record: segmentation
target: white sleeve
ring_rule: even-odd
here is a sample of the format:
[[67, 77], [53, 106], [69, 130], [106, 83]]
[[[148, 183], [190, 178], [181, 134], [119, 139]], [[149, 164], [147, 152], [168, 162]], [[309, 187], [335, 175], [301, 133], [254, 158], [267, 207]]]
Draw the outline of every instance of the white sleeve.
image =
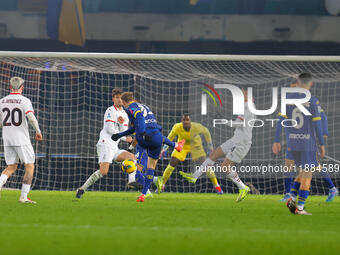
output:
[[119, 133], [119, 131], [116, 127], [115, 123], [111, 121], [106, 121], [104, 125], [104, 130], [110, 135], [114, 134]]
[[26, 115], [30, 113], [33, 113], [34, 115], [34, 112], [32, 104], [30, 100], [29, 99], [25, 100], [24, 106], [23, 104], [24, 110]]
[[28, 112], [26, 115], [30, 123], [33, 127], [36, 132], [37, 133], [41, 133], [38, 122], [34, 114], [32, 113], [34, 112]]

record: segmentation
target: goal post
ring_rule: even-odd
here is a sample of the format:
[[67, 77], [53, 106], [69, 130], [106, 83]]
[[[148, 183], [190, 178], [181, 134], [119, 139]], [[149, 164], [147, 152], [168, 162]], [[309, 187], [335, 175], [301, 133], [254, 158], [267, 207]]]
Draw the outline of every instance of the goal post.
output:
[[[34, 189], [61, 190], [75, 190], [98, 168], [96, 152], [96, 145], [102, 125], [104, 111], [112, 104], [111, 90], [118, 87], [126, 91], [132, 91], [140, 102], [148, 105], [163, 128], [163, 135], [167, 136], [174, 124], [181, 121], [182, 113], [189, 113], [194, 121], [200, 123], [210, 131], [215, 148], [233, 135], [233, 129], [224, 125], [213, 125], [213, 119], [234, 119], [232, 94], [227, 90], [216, 89], [216, 94], [205, 85], [214, 88], [215, 84], [229, 84], [240, 88], [253, 87], [254, 102], [257, 109], [269, 109], [272, 103], [272, 87], [286, 88], [300, 72], [310, 72], [313, 76], [312, 94], [317, 97], [328, 118], [329, 132], [326, 149], [328, 157], [321, 161], [338, 168], [340, 166], [333, 159], [340, 160], [340, 129], [336, 127], [340, 122], [340, 57], [330, 56], [258, 56], [234, 55], [139, 54], [97, 53], [13, 52], [0, 51], [0, 96], [3, 97], [9, 93], [9, 79], [13, 76], [19, 76], [25, 79], [24, 95], [31, 98], [45, 141], [37, 143], [32, 140], [37, 157]], [[267, 166], [281, 166], [284, 162], [285, 139], [282, 135], [282, 151], [279, 156], [274, 156], [271, 151], [275, 130], [266, 119], [276, 119], [278, 111], [268, 116], [256, 116], [265, 123], [262, 128], [254, 128], [251, 149], [243, 161], [237, 165], [237, 169], [249, 169], [252, 165], [254, 170], [246, 170], [239, 173], [241, 178], [250, 183], [262, 194], [272, 194], [283, 193], [283, 172], [255, 172], [256, 167]], [[192, 171], [195, 164], [190, 157], [177, 167], [166, 186], [166, 191], [185, 192], [212, 192], [212, 185], [204, 175], [196, 185], [188, 184], [178, 175], [178, 171]], [[107, 176], [91, 187], [92, 190], [116, 191], [126, 190], [127, 178], [120, 170], [118, 165], [114, 163]], [[324, 194], [327, 190], [320, 175], [316, 173], [312, 188], [312, 194]], [[19, 188], [21, 184], [23, 166], [8, 182], [5, 187], [10, 188]], [[235, 192], [236, 188], [222, 174], [217, 174], [223, 189], [229, 192]], [[169, 162], [169, 155], [158, 163], [156, 175], [161, 175]], [[332, 178], [338, 183], [338, 170], [330, 172]], [[4, 170], [5, 164], [3, 157], [0, 164]], [[202, 100], [207, 104], [202, 108]], [[123, 148], [128, 146], [122, 143]], [[0, 149], [3, 153], [2, 143]]]

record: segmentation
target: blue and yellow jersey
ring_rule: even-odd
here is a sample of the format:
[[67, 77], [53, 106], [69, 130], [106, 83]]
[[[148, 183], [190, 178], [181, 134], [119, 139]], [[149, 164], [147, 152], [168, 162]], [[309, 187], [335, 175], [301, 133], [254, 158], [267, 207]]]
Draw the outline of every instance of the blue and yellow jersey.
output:
[[[326, 114], [322, 108], [321, 107], [319, 101], [317, 101], [317, 103], [320, 113], [321, 119], [322, 135], [327, 137], [329, 136], [328, 125], [328, 119]], [[275, 142], [280, 142], [280, 137], [282, 126], [281, 121], [288, 118], [286, 115], [282, 115], [279, 111], [278, 116], [278, 122], [275, 137]], [[286, 137], [286, 141], [288, 141], [288, 132], [286, 131], [285, 133]]]
[[195, 146], [199, 145], [202, 146], [202, 140], [200, 135], [204, 136], [207, 143], [211, 143], [212, 139], [210, 133], [208, 129], [199, 123], [193, 122], [191, 123], [191, 127], [189, 131], [186, 131], [183, 127], [183, 126], [182, 122], [175, 124], [172, 129], [168, 136], [168, 139], [172, 141], [177, 135], [177, 141], [181, 141], [183, 138], [186, 141], [184, 147], [188, 148], [190, 145]]
[[[282, 117], [294, 120], [296, 122], [294, 127], [286, 127], [285, 129], [287, 133], [287, 145], [291, 150], [296, 151], [317, 151], [317, 142], [316, 144], [317, 137], [321, 145], [325, 144], [322, 136], [321, 119], [320, 111], [318, 105], [318, 101], [316, 97], [312, 96], [308, 103], [304, 104], [305, 108], [312, 114], [310, 115], [306, 115], [301, 112], [295, 105], [287, 105], [287, 115]], [[297, 98], [302, 98], [306, 95], [299, 93], [289, 93], [286, 98], [292, 99]], [[294, 124], [292, 120], [292, 124]]]
[[322, 132], [323, 136], [327, 136], [327, 137], [329, 136], [328, 127], [328, 120], [327, 116], [324, 111], [321, 107], [319, 103], [320, 102], [317, 102], [320, 113], [321, 119]]
[[161, 126], [158, 124], [154, 115], [151, 111], [146, 105], [138, 103], [139, 102], [132, 102], [125, 110], [129, 118], [130, 123], [135, 127], [136, 135], [140, 134], [146, 131], [144, 130], [147, 129], [156, 129], [154, 128], [161, 130]]

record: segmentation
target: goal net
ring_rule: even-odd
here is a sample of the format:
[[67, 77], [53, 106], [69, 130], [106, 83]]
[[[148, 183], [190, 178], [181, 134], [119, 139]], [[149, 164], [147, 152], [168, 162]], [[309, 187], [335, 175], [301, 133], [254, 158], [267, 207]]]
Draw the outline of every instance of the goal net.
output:
[[[112, 103], [111, 92], [113, 88], [121, 88], [125, 91], [132, 91], [139, 102], [148, 105], [163, 128], [163, 135], [167, 136], [174, 124], [180, 122], [183, 113], [189, 113], [192, 121], [201, 123], [210, 131], [215, 148], [233, 136], [233, 129], [225, 125], [213, 126], [213, 119], [236, 119], [232, 114], [233, 104], [231, 93], [227, 90], [215, 89], [220, 99], [208, 86], [214, 88], [214, 84], [230, 84], [239, 87], [252, 87], [256, 109], [269, 109], [272, 103], [272, 87], [288, 87], [300, 72], [310, 72], [313, 76], [312, 94], [317, 97], [328, 118], [329, 134], [326, 147], [329, 158], [321, 160], [339, 170], [337, 159], [340, 160], [340, 130], [338, 126], [340, 122], [340, 57], [298, 57], [182, 55], [54, 53], [12, 52], [0, 52], [0, 96], [4, 98], [9, 92], [9, 79], [13, 76], [19, 76], [25, 79], [24, 95], [31, 99], [45, 140], [38, 143], [32, 141], [37, 156], [33, 188], [49, 190], [76, 190], [98, 167], [96, 149], [96, 145], [102, 125], [104, 112]], [[271, 151], [275, 130], [266, 119], [276, 119], [278, 111], [269, 116], [257, 116], [256, 118], [264, 121], [263, 127], [254, 128], [251, 149], [242, 162], [236, 165], [238, 170], [243, 166], [244, 171], [239, 171], [240, 178], [249, 183], [261, 194], [271, 194], [284, 193], [283, 181], [284, 175], [282, 171], [266, 172], [258, 169], [262, 166], [279, 166], [284, 164], [285, 140], [282, 134], [282, 150], [279, 156], [275, 156]], [[187, 159], [179, 164], [166, 185], [166, 191], [181, 192], [212, 192], [212, 185], [205, 175], [194, 185], [183, 180], [178, 173], [179, 169], [185, 172], [193, 171], [195, 164], [189, 155]], [[126, 191], [127, 177], [121, 172], [118, 164], [113, 163], [108, 176], [99, 180], [90, 189], [108, 191]], [[323, 194], [328, 191], [320, 174], [315, 174], [312, 186], [312, 194]], [[23, 165], [16, 174], [10, 178], [5, 187], [10, 188], [20, 188], [23, 174]], [[224, 191], [235, 192], [237, 188], [221, 174], [216, 174]], [[171, 152], [163, 159], [159, 160], [156, 175], [161, 175], [169, 162]], [[337, 171], [329, 171], [334, 182], [339, 183]], [[202, 100], [204, 100], [206, 114], [202, 114]], [[6, 168], [2, 152], [1, 167]], [[121, 148], [128, 148], [127, 144], [121, 143]], [[3, 153], [2, 143], [0, 149]]]

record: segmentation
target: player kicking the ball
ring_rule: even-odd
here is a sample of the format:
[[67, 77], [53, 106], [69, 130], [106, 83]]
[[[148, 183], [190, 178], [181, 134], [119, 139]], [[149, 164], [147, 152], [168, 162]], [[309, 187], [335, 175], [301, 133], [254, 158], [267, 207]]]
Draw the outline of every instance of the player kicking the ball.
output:
[[[290, 193], [291, 198], [288, 199], [287, 206], [292, 213], [302, 215], [312, 215], [303, 208], [309, 195], [309, 191], [313, 172], [320, 167], [316, 157], [317, 153], [317, 144], [316, 140], [318, 140], [320, 144], [320, 156], [325, 157], [325, 145], [322, 131], [320, 109], [318, 105], [317, 97], [311, 96], [309, 102], [304, 104], [305, 107], [312, 115], [305, 115], [294, 105], [287, 105], [287, 118], [295, 120], [297, 125], [285, 128], [285, 130], [288, 134], [288, 139], [287, 143], [288, 151], [290, 151], [296, 166], [299, 168], [299, 173], [295, 180]], [[310, 90], [312, 83], [312, 76], [308, 73], [304, 73], [299, 75], [297, 87]], [[305, 98], [305, 95], [301, 93], [289, 93], [286, 98], [293, 99]], [[278, 154], [280, 151], [281, 147], [280, 143], [275, 142], [272, 147], [273, 153]]]
[[[142, 193], [137, 200], [137, 202], [144, 202], [145, 196], [150, 187], [150, 186], [153, 181], [155, 168], [160, 155], [164, 138], [161, 132], [162, 128], [157, 122], [154, 115], [148, 107], [135, 101], [133, 93], [129, 92], [122, 93], [122, 99], [125, 110], [128, 115], [130, 122], [132, 123], [132, 127], [127, 130], [127, 131], [112, 135], [112, 140], [116, 141], [124, 136], [133, 134], [135, 131], [136, 135], [136, 139], [139, 145], [143, 148], [147, 150], [148, 157], [146, 173]], [[176, 143], [169, 141], [166, 142], [177, 149], [175, 150], [181, 151], [186, 140], [183, 141]]]
[[[235, 128], [234, 135], [233, 137], [225, 142], [212, 152], [199, 168], [192, 174], [185, 173], [181, 171], [179, 173], [186, 179], [191, 183], [195, 183], [200, 176], [205, 172], [209, 170], [209, 167], [213, 165], [215, 161], [222, 157], [225, 157], [221, 167], [227, 175], [227, 176], [239, 189], [239, 195], [236, 201], [242, 201], [250, 190], [250, 188], [244, 184], [238, 175], [236, 171], [232, 171], [232, 166], [236, 163], [240, 163], [247, 154], [251, 146], [252, 142], [252, 126], [248, 126], [248, 121], [256, 117], [250, 111], [247, 104], [245, 104], [245, 108], [244, 115], [238, 116], [236, 120], [232, 121], [232, 123], [228, 122], [228, 125]], [[242, 90], [244, 95], [245, 101], [247, 101], [247, 92], [244, 90]]]
[[81, 198], [87, 189], [92, 185], [99, 179], [108, 174], [109, 168], [113, 160], [117, 162], [121, 162], [126, 159], [130, 159], [136, 162], [136, 157], [132, 153], [118, 148], [119, 141], [122, 140], [131, 143], [133, 138], [129, 137], [122, 137], [116, 141], [112, 141], [111, 137], [113, 134], [121, 132], [127, 130], [128, 128], [129, 119], [122, 106], [121, 96], [123, 92], [121, 89], [112, 89], [112, 98], [114, 105], [108, 108], [105, 113], [104, 118], [104, 123], [103, 128], [100, 133], [100, 137], [97, 143], [97, 152], [99, 159], [99, 170], [95, 171], [86, 181], [76, 192], [76, 198]]
[[30, 99], [26, 98], [22, 94], [24, 87], [24, 80], [19, 77], [12, 77], [10, 81], [10, 87], [11, 93], [7, 96], [1, 99], [0, 100], [0, 116], [1, 120], [0, 124], [2, 127], [2, 134], [4, 146], [4, 154], [7, 167], [2, 173], [0, 177], [0, 191], [9, 177], [17, 170], [19, 160], [25, 164], [25, 173], [22, 186], [21, 195], [18, 202], [25, 203], [30, 203], [35, 204], [36, 202], [28, 198], [28, 194], [33, 180], [35, 156], [33, 148], [30, 141], [27, 121], [26, 116], [36, 132], [35, 138], [38, 142], [42, 140], [42, 135], [36, 118], [33, 109]]

